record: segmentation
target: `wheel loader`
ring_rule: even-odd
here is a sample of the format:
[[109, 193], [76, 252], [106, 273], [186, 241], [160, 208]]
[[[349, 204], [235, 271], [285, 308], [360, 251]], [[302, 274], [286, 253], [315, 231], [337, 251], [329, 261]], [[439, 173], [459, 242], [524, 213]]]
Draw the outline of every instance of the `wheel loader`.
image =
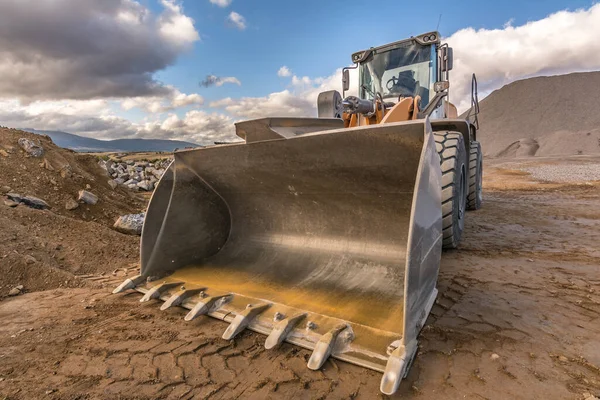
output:
[[177, 305], [189, 310], [185, 322], [206, 315], [228, 322], [222, 338], [229, 341], [246, 329], [266, 335], [264, 346], [275, 351], [284, 341], [312, 351], [307, 367], [316, 371], [331, 357], [382, 372], [381, 392], [392, 395], [407, 374], [417, 350], [417, 337], [434, 303], [442, 248], [456, 248], [461, 240], [466, 209], [477, 210], [482, 204], [482, 151], [476, 139], [477, 123], [476, 80], [472, 88], [472, 108], [467, 118], [458, 118], [456, 107], [448, 101], [453, 53], [436, 31], [352, 54], [354, 66], [342, 69], [343, 95], [350, 88], [349, 69], [358, 69], [358, 96], [343, 96], [334, 90], [318, 95], [318, 118], [266, 118], [236, 123], [236, 133], [244, 142], [175, 152], [174, 161], [162, 177], [149, 203], [141, 239], [141, 273], [124, 281], [113, 293], [134, 289], [144, 294], [140, 301], [162, 300], [161, 311]]

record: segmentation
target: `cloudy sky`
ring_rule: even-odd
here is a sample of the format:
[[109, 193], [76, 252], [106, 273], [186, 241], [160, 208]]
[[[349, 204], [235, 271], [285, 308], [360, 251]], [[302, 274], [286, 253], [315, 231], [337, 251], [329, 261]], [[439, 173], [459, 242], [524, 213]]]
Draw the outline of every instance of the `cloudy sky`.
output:
[[316, 96], [323, 90], [340, 89], [340, 68], [350, 64], [350, 53], [435, 29], [442, 10], [440, 31], [454, 49], [455, 68], [451, 76], [451, 100], [464, 110], [468, 103], [470, 75], [474, 71], [478, 76], [481, 94], [485, 95], [509, 82], [527, 77], [600, 69], [600, 42], [595, 34], [600, 28], [600, 5], [590, 1], [528, 0], [507, 0], [500, 2], [465, 0], [448, 8], [448, 1], [404, 2], [401, 10], [397, 0], [380, 0], [365, 13], [365, 1], [339, 1], [305, 0], [301, 2], [273, 0], [0, 0], [0, 125], [15, 127], [65, 131], [101, 139], [131, 137], [181, 139], [203, 144], [234, 138], [234, 121], [271, 115], [288, 116], [316, 116]]

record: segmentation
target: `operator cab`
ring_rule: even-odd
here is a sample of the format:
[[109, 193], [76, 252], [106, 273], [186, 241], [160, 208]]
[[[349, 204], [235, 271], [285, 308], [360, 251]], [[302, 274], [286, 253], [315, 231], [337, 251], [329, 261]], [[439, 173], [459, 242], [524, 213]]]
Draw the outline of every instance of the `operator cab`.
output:
[[[436, 44], [439, 44], [439, 34], [435, 33], [421, 35], [421, 41], [413, 38], [372, 49], [354, 54], [352, 59], [360, 59], [364, 57], [359, 64], [359, 97], [365, 99], [374, 99], [379, 95], [387, 102], [396, 102], [402, 97], [420, 97], [419, 109], [425, 108], [431, 99], [429, 94], [433, 92], [433, 86], [437, 78], [437, 51]], [[427, 41], [423, 41], [423, 37], [427, 37]]]

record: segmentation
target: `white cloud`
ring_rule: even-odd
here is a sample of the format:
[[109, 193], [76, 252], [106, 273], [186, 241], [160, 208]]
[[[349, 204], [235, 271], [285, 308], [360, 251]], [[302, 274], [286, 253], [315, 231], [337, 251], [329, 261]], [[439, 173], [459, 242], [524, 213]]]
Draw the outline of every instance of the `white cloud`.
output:
[[174, 88], [170, 87], [172, 90], [168, 96], [140, 97], [133, 97], [124, 99], [121, 103], [121, 107], [125, 110], [130, 110], [134, 108], [138, 108], [145, 111], [153, 113], [161, 113], [173, 110], [177, 108], [194, 105], [197, 106], [204, 104], [204, 100], [203, 97], [196, 93], [188, 94], [183, 93]]
[[476, 73], [478, 79], [480, 93], [486, 94], [516, 80], [543, 75], [549, 75], [596, 70], [600, 68], [600, 41], [596, 40], [600, 33], [600, 3], [589, 8], [572, 11], [562, 11], [552, 14], [541, 20], [529, 22], [520, 26], [512, 26], [512, 21], [508, 21], [502, 29], [483, 29], [477, 30], [470, 28], [460, 30], [448, 37], [447, 41], [454, 49], [454, 69], [451, 73], [451, 100], [463, 111], [469, 107], [471, 73]]
[[210, 0], [210, 4], [211, 3], [223, 8], [227, 7], [231, 4], [232, 0]]
[[288, 77], [292, 75], [292, 73], [290, 69], [286, 66], [283, 66], [278, 70], [277, 75], [280, 77]]
[[232, 11], [227, 18], [229, 22], [230, 22], [237, 28], [241, 30], [243, 30], [247, 27], [245, 18], [240, 14], [234, 11]]
[[165, 7], [165, 11], [160, 17], [158, 23], [161, 35], [176, 45], [181, 46], [188, 46], [192, 43], [200, 39], [199, 35], [194, 26], [194, 20], [183, 13], [182, 7], [173, 0], [161, 0], [161, 4]]
[[174, 114], [170, 114], [165, 117], [160, 116], [137, 123], [115, 115], [111, 110], [109, 102], [105, 101], [81, 101], [77, 100], [55, 101], [37, 101], [25, 106], [21, 105], [17, 100], [0, 101], [0, 125], [21, 128], [33, 128], [43, 130], [59, 130], [78, 134], [84, 136], [104, 139], [127, 138], [155, 138], [185, 140], [201, 144], [212, 144], [214, 140], [229, 141], [237, 139], [232, 118], [218, 113], [210, 113], [199, 110], [188, 111], [182, 118]]

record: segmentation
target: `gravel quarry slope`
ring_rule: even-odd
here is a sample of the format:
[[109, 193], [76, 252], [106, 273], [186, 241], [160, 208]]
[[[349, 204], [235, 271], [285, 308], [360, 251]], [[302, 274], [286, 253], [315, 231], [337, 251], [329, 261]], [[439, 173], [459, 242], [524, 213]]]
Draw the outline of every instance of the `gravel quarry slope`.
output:
[[[537, 160], [494, 160], [486, 162], [484, 208], [467, 214], [464, 242], [457, 251], [444, 252], [439, 280], [440, 294], [420, 338], [419, 353], [411, 370], [394, 399], [581, 399], [600, 395], [600, 278], [597, 271], [600, 264], [600, 184], [573, 178], [568, 183], [553, 181], [540, 182], [525, 169], [538, 167]], [[52, 399], [232, 399], [369, 399], [378, 398], [381, 374], [337, 361], [328, 361], [320, 372], [305, 368], [310, 352], [285, 344], [277, 351], [264, 351], [264, 336], [247, 331], [231, 342], [219, 338], [228, 324], [208, 317], [184, 322], [185, 310], [176, 307], [160, 312], [160, 302], [139, 303], [141, 293], [108, 294], [125, 276], [123, 263], [116, 261], [104, 267], [116, 274], [95, 272], [84, 279], [95, 287], [56, 289], [29, 293], [0, 300], [0, 394], [11, 399], [47, 398]], [[544, 159], [548, 165], [558, 165], [567, 170], [580, 159]], [[600, 164], [600, 158], [587, 160]]]
[[479, 118], [481, 128], [478, 133], [478, 139], [482, 144], [484, 155], [498, 157], [562, 156], [600, 154], [600, 114], [597, 110], [597, 105], [600, 100], [600, 92], [591, 89], [600, 84], [600, 72], [588, 72], [554, 76], [532, 78], [516, 81], [493, 92], [480, 102], [480, 113]]

